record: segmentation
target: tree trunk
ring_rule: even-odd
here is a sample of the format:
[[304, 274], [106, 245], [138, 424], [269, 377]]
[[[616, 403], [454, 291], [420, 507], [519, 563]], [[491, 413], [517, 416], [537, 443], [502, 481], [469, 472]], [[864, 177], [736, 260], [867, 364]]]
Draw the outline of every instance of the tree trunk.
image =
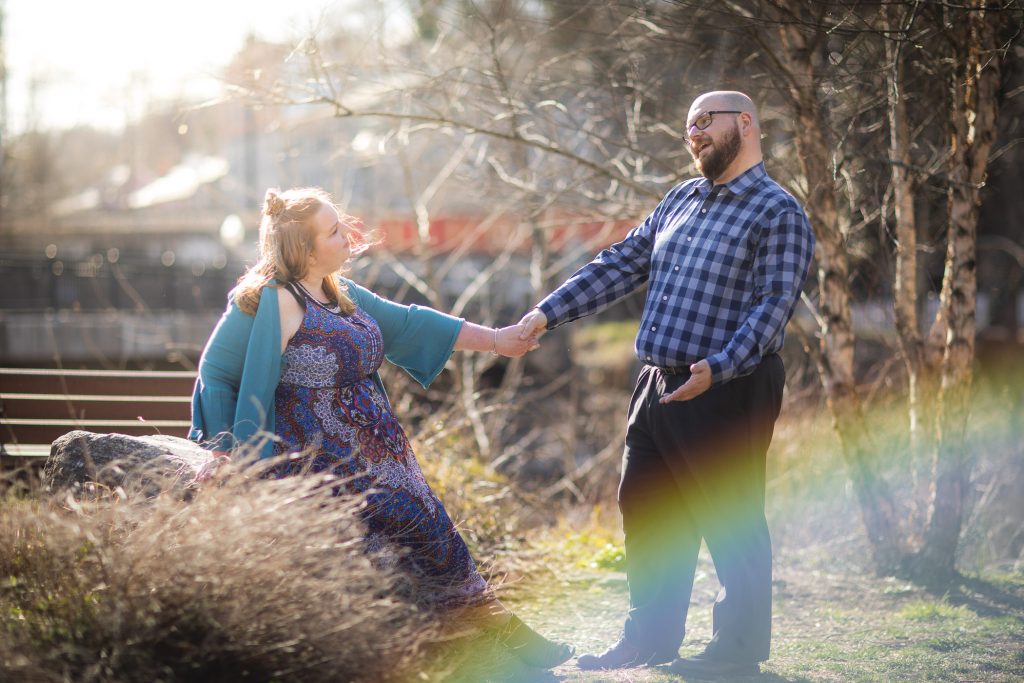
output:
[[958, 64], [964, 65], [954, 71], [952, 90], [952, 133], [948, 200], [949, 216], [947, 254], [940, 305], [948, 325], [943, 361], [936, 457], [936, 483], [931, 517], [917, 566], [931, 578], [942, 580], [955, 576], [955, 556], [964, 517], [970, 465], [966, 452], [966, 432], [974, 358], [976, 295], [976, 252], [978, 209], [988, 161], [995, 137], [999, 104], [998, 95], [1001, 73], [996, 30], [1000, 17], [986, 12], [986, 0], [974, 0], [966, 11], [968, 28]]
[[845, 238], [840, 228], [836, 187], [826, 161], [833, 157], [824, 135], [827, 125], [824, 105], [819, 99], [823, 55], [817, 41], [808, 41], [805, 27], [783, 22], [779, 28], [782, 47], [781, 62], [790, 85], [788, 94], [800, 135], [795, 138], [802, 172], [808, 184], [805, 202], [816, 238], [816, 257], [818, 272], [821, 349], [820, 377], [838, 435], [873, 553], [876, 570], [884, 575], [897, 572], [905, 555], [894, 504], [886, 482], [875, 474], [871, 466], [876, 452], [870, 439], [854, 377], [854, 334], [852, 325], [848, 254], [845, 248]]
[[904, 88], [904, 45], [911, 30], [916, 8], [901, 9], [900, 5], [891, 5], [883, 9], [882, 20], [886, 35], [886, 57], [890, 64], [886, 78], [891, 178], [895, 227], [894, 316], [899, 346], [907, 374], [907, 418], [912, 496], [909, 544], [925, 526], [932, 492], [933, 471], [931, 457], [936, 420], [938, 379], [937, 364], [927, 352], [921, 331], [918, 310], [918, 284], [920, 276], [917, 255], [917, 219], [914, 202], [915, 181], [911, 172], [912, 164], [910, 127]]

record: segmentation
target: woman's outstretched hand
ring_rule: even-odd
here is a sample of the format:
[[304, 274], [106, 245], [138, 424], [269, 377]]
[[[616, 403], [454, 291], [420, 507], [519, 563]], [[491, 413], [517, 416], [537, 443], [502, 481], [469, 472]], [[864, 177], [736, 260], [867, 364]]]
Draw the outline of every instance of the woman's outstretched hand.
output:
[[495, 337], [495, 352], [501, 355], [509, 357], [520, 357], [540, 347], [535, 337], [524, 336], [522, 323], [497, 329]]

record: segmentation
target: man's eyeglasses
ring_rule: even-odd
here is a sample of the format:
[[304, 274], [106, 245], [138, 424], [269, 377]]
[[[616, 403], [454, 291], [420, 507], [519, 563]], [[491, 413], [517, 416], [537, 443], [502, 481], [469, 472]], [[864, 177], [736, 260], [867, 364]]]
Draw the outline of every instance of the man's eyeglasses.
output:
[[740, 114], [744, 112], [733, 110], [718, 110], [716, 111], [707, 111], [698, 116], [692, 123], [687, 126], [687, 130], [694, 126], [699, 130], [705, 130], [713, 123], [714, 115], [721, 114]]

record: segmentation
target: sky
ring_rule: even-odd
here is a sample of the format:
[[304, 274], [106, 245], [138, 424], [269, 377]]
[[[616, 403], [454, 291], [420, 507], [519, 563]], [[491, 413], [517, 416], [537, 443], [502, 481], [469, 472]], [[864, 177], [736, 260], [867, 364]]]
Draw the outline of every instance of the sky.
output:
[[218, 69], [236, 53], [249, 33], [266, 40], [298, 42], [325, 16], [345, 21], [358, 6], [374, 0], [0, 0], [5, 16], [3, 32], [7, 79], [8, 134], [24, 131], [33, 120], [38, 128], [63, 128], [84, 124], [115, 130], [140, 114], [148, 101], [184, 96], [190, 99], [205, 99], [219, 94]]

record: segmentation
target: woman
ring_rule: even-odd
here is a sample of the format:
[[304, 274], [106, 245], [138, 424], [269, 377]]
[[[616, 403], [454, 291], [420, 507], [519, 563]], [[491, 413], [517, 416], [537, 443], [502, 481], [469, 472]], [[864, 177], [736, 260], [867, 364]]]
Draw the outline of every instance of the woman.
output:
[[[244, 274], [230, 296], [231, 301], [203, 352], [193, 399], [191, 439], [205, 443], [220, 458], [241, 447], [258, 449], [262, 457], [301, 451], [310, 455], [275, 467], [276, 477], [306, 471], [330, 471], [346, 481], [345, 490], [366, 495], [367, 548], [379, 561], [389, 557], [417, 581], [417, 601], [432, 608], [463, 609], [482, 620], [520, 660], [534, 667], [550, 668], [571, 658], [572, 648], [546, 640], [517, 619], [490, 595], [464, 542], [424, 478], [404, 432], [393, 413], [377, 372], [384, 358], [403, 368], [425, 388], [438, 375], [453, 350], [487, 351], [519, 357], [535, 346], [535, 340], [520, 341], [519, 326], [489, 329], [431, 309], [393, 303], [338, 275], [353, 253], [366, 249], [350, 217], [340, 214], [327, 193], [314, 187], [282, 191], [268, 190], [261, 220], [258, 262]], [[197, 479], [206, 479], [214, 468], [206, 468]]]

